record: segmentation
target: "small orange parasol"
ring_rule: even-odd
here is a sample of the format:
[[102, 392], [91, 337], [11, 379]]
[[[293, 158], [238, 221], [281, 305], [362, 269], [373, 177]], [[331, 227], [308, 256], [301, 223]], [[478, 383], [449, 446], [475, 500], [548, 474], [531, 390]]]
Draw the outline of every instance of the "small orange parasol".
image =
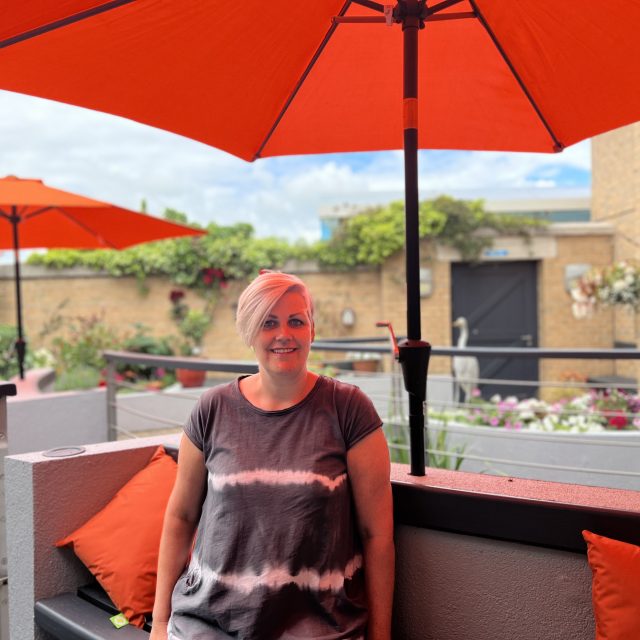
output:
[[0, 249], [10, 249], [14, 251], [17, 322], [17, 335], [16, 348], [21, 379], [24, 378], [24, 360], [26, 348], [23, 332], [19, 250], [25, 248], [82, 248], [87, 249], [108, 248], [119, 249], [146, 242], [174, 237], [202, 235], [206, 232], [46, 186], [41, 180], [9, 176], [0, 179], [0, 221], [5, 220], [8, 224], [0, 224]]

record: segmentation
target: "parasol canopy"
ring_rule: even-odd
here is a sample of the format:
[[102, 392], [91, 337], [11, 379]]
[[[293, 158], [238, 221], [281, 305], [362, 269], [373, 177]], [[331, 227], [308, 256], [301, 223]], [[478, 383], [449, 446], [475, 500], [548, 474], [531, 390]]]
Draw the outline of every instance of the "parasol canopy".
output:
[[137, 0], [70, 0], [35, 5], [18, 0], [4, 0], [0, 30], [0, 88], [108, 112], [199, 140], [250, 161], [269, 155], [405, 149], [407, 341], [398, 349], [410, 402], [411, 473], [424, 473], [424, 404], [429, 345], [422, 341], [420, 320], [417, 148], [556, 152], [583, 139], [640, 119], [640, 37], [640, 2], [636, 0], [509, 0], [396, 0], [387, 6], [370, 0], [263, 1]]
[[26, 349], [23, 333], [22, 307], [19, 250], [26, 248], [73, 248], [94, 249], [105, 248], [120, 249], [146, 242], [175, 237], [204, 235], [204, 231], [157, 218], [47, 186], [39, 179], [22, 179], [15, 176], [9, 176], [0, 179], [0, 249], [12, 249], [14, 253], [17, 321], [17, 337], [16, 346], [20, 375], [24, 379], [24, 361]]

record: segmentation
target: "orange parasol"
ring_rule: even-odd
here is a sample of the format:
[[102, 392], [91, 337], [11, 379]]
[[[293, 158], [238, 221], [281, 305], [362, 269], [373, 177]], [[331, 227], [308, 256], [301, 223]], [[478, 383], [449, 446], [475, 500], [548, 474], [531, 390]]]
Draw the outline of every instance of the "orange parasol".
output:
[[109, 112], [200, 140], [246, 159], [289, 154], [405, 149], [407, 290], [407, 341], [399, 350], [410, 401], [411, 473], [424, 473], [424, 405], [429, 346], [421, 340], [419, 277], [417, 148], [469, 149], [556, 152], [580, 140], [640, 119], [640, 39], [636, 34], [640, 18], [639, 0], [509, 0], [396, 0], [388, 6], [369, 0], [245, 0], [239, 2], [216, 0], [70, 0], [32, 5], [21, 0], [4, 0], [0, 30], [1, 88]]
[[146, 242], [174, 237], [202, 235], [206, 232], [46, 186], [40, 179], [21, 179], [14, 176], [8, 176], [0, 179], [0, 221], [5, 220], [8, 224], [0, 224], [0, 249], [13, 249], [15, 258], [15, 275], [17, 318], [17, 335], [16, 348], [21, 379], [24, 377], [24, 361], [26, 346], [23, 335], [19, 249], [24, 248], [108, 248], [119, 249]]

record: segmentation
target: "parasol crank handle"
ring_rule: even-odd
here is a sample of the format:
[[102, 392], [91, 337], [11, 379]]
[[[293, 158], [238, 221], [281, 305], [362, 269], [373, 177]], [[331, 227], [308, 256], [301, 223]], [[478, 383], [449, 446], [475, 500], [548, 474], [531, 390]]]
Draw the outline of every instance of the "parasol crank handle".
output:
[[397, 339], [394, 332], [391, 322], [385, 321], [376, 321], [376, 327], [384, 327], [388, 328], [390, 335], [390, 342], [392, 351], [395, 359], [399, 361], [399, 351]]
[[377, 321], [376, 327], [386, 327], [389, 331], [391, 344], [394, 357], [401, 364], [406, 391], [413, 395], [422, 403], [426, 400], [426, 385], [428, 368], [431, 351], [431, 345], [421, 340], [410, 340], [406, 339], [398, 343], [396, 336], [391, 323], [387, 321]]

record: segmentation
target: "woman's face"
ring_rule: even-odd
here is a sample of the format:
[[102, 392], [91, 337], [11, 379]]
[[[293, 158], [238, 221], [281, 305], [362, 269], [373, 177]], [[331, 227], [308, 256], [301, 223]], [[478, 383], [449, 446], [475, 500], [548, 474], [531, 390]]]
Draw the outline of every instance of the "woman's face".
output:
[[314, 328], [310, 319], [306, 301], [302, 294], [294, 290], [284, 294], [271, 310], [255, 339], [253, 345], [257, 359], [263, 371], [275, 374], [294, 374], [305, 370], [311, 343], [314, 337]]

